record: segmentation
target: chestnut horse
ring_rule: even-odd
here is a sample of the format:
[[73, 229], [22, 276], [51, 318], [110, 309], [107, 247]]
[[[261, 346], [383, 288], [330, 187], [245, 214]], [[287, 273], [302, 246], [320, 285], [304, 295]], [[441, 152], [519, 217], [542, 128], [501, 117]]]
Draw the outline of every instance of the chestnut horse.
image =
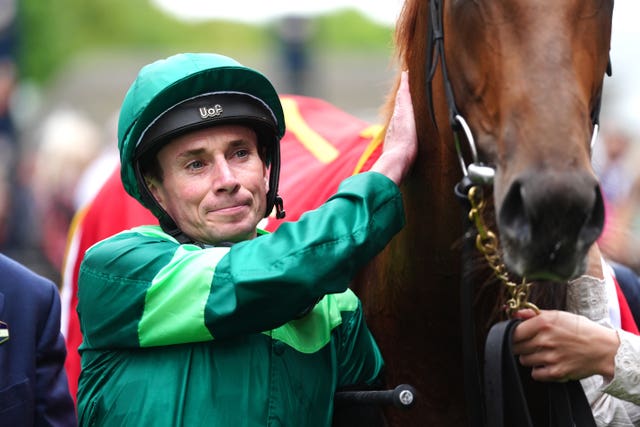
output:
[[[454, 188], [465, 174], [468, 182], [488, 184], [487, 202], [494, 207], [486, 223], [494, 224], [500, 237], [502, 259], [513, 277], [545, 281], [533, 302], [548, 307], [562, 308], [564, 296], [561, 283], [584, 272], [586, 252], [602, 231], [604, 212], [598, 183], [590, 164], [591, 142], [595, 139], [603, 79], [608, 66], [613, 0], [406, 0], [396, 30], [396, 41], [401, 67], [408, 69], [420, 142], [417, 162], [403, 185], [407, 226], [360, 276], [353, 287], [362, 299], [369, 324], [386, 358], [388, 386], [411, 383], [419, 392], [415, 408], [405, 412], [393, 408], [386, 415], [392, 426], [464, 426], [473, 421], [465, 398], [461, 336], [461, 315], [460, 290], [463, 270], [471, 272], [467, 281], [476, 289], [474, 316], [478, 337], [484, 337], [491, 322], [499, 320], [499, 307], [504, 301], [502, 290], [488, 279], [494, 277], [490, 271], [477, 271], [462, 248], [467, 211], [454, 196]], [[459, 135], [458, 151], [453, 135]]]

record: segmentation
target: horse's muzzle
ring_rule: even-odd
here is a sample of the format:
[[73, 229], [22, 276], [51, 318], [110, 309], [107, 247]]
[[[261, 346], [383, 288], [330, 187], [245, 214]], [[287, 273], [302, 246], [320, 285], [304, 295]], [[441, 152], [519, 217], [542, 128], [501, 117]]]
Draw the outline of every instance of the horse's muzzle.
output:
[[599, 186], [595, 177], [587, 172], [577, 171], [555, 172], [522, 174], [512, 182], [501, 205], [498, 209], [498, 228], [500, 233], [505, 265], [514, 273], [529, 279], [566, 280], [584, 273], [586, 255], [590, 247], [602, 233], [604, 221], [604, 205]]

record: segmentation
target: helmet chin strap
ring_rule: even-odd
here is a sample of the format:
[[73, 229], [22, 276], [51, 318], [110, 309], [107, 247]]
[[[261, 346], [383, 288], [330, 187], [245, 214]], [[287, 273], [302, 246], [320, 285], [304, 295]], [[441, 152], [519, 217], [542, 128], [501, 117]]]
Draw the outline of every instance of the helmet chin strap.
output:
[[163, 231], [177, 240], [180, 244], [197, 243], [178, 228], [174, 221], [167, 215], [166, 219], [160, 220], [160, 225]]
[[277, 219], [281, 219], [285, 218], [286, 214], [286, 212], [284, 209], [283, 203], [283, 199], [278, 195], [276, 195], [274, 204], [276, 209], [276, 217]]
[[280, 159], [279, 141], [273, 142], [274, 147], [272, 150], [270, 162], [271, 163], [269, 181], [269, 190], [267, 194], [267, 208], [265, 213], [265, 217], [269, 216], [274, 206], [276, 210], [276, 219], [284, 219], [286, 215], [283, 204], [283, 199], [278, 194], [278, 190], [281, 160]]

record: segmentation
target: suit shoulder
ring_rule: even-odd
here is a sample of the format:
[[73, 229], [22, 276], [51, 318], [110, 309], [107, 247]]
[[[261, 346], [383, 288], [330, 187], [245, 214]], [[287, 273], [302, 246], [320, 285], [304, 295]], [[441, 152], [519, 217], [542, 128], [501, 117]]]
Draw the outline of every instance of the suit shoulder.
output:
[[30, 269], [16, 261], [4, 255], [0, 254], [0, 291], [6, 294], [23, 293], [28, 294], [32, 296], [41, 295], [45, 296], [57, 288], [55, 284], [50, 280], [36, 273]]

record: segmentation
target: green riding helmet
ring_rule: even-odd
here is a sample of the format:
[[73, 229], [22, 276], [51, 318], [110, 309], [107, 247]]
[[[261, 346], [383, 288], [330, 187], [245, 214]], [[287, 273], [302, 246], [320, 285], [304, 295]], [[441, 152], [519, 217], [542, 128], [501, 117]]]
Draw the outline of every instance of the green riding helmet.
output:
[[159, 149], [173, 138], [190, 131], [220, 124], [242, 124], [253, 128], [257, 132], [259, 144], [266, 148], [266, 161], [270, 168], [269, 186], [265, 216], [269, 215], [275, 205], [278, 217], [283, 217], [282, 199], [277, 195], [280, 164], [280, 141], [285, 131], [285, 121], [279, 97], [269, 80], [262, 74], [224, 55], [197, 53], [184, 53], [154, 62], [142, 68], [125, 96], [120, 113], [118, 127], [118, 142], [121, 164], [121, 178], [126, 191], [150, 210], [159, 220], [165, 231], [175, 234], [180, 233], [174, 222], [155, 200], [148, 190], [141, 172], [140, 160], [150, 155], [155, 155]]

